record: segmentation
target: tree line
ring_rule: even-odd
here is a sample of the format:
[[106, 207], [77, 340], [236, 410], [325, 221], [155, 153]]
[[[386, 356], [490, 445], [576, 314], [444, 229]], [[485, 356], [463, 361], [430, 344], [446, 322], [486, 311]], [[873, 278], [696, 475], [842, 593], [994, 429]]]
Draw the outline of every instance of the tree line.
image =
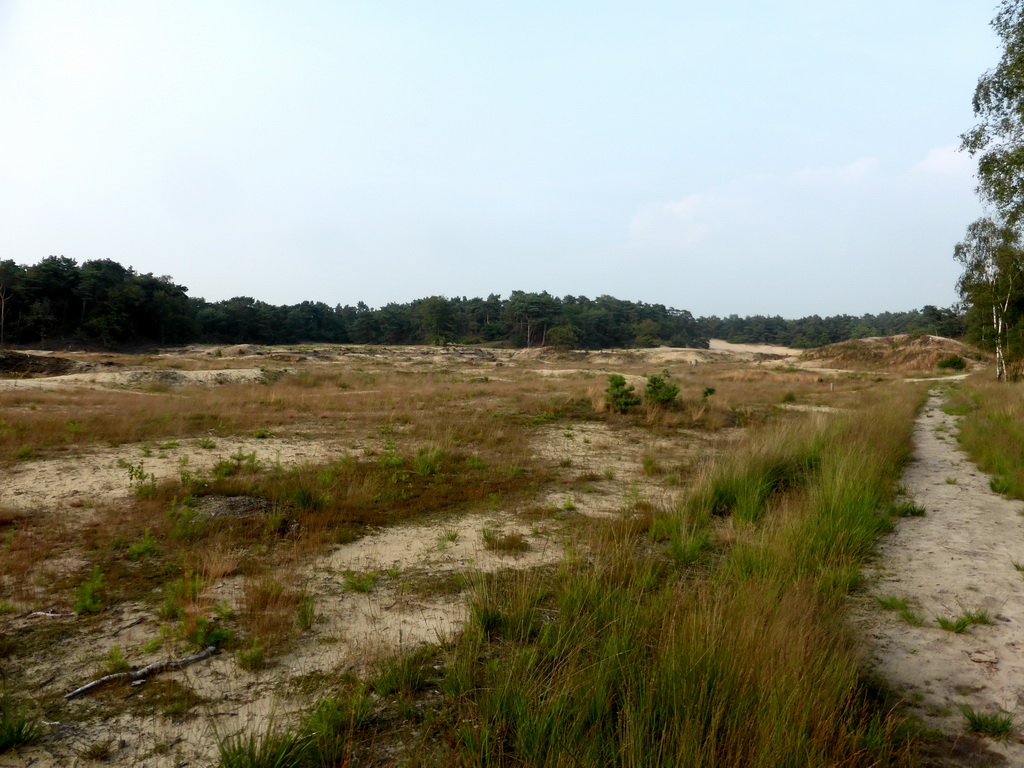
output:
[[565, 349], [631, 348], [661, 346], [706, 348], [713, 337], [739, 343], [766, 343], [808, 348], [851, 338], [907, 332], [959, 335], [963, 320], [956, 311], [927, 307], [919, 311], [860, 316], [808, 317], [797, 320], [759, 316], [694, 318], [689, 311], [606, 296], [595, 298], [514, 291], [506, 298], [494, 294], [481, 298], [435, 296], [372, 308], [363, 303], [331, 306], [319, 301], [277, 306], [246, 296], [215, 302], [189, 296], [187, 288], [169, 277], [138, 273], [106, 258], [81, 263], [63, 256], [50, 256], [28, 267], [0, 260], [0, 344], [64, 345], [81, 344], [111, 348], [135, 345], [201, 343], [287, 344], [300, 342], [399, 345], [411, 344], [492, 343], [508, 346]]

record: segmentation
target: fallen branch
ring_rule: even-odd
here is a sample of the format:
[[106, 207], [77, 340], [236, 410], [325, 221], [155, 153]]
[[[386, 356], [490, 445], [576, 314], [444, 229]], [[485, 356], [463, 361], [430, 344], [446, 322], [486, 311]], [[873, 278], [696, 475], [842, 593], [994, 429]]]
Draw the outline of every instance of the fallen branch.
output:
[[73, 699], [107, 683], [123, 680], [130, 680], [134, 682], [141, 681], [157, 673], [174, 668], [180, 668], [209, 657], [216, 651], [216, 646], [209, 646], [200, 653], [175, 661], [168, 661], [156, 662], [138, 670], [123, 672], [107, 675], [91, 682], [65, 695], [66, 700]]
[[68, 617], [74, 617], [78, 615], [75, 613], [57, 613], [51, 610], [49, 611], [34, 611], [27, 614], [28, 617], [37, 616], [41, 616], [49, 618]]

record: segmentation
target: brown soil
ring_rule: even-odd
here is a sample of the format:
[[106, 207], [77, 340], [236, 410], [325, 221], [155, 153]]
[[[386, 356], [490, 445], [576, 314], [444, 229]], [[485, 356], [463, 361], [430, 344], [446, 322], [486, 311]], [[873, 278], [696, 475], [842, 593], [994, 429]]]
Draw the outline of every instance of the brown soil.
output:
[[9, 350], [5, 351], [0, 350], [0, 378], [18, 378], [44, 376], [59, 376], [79, 370], [84, 366], [80, 362], [64, 358], [40, 355], [33, 355]]

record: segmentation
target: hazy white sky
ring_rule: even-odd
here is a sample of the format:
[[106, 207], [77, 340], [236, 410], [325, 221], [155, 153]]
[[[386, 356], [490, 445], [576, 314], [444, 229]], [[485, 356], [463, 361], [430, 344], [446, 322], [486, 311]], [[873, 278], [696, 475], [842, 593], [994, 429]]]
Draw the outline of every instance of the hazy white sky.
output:
[[210, 301], [246, 294], [277, 305], [307, 300], [376, 306], [433, 295], [507, 295], [515, 289], [665, 303], [698, 314], [857, 314], [954, 302], [953, 246], [982, 211], [973, 193], [973, 162], [956, 151], [959, 135], [974, 124], [970, 105], [976, 78], [998, 60], [997, 40], [988, 25], [995, 3], [936, 0], [653, 1], [297, 0], [288, 3], [257, 0], [0, 0], [0, 258], [31, 264], [52, 253], [83, 261], [108, 257], [140, 271], [167, 274]]

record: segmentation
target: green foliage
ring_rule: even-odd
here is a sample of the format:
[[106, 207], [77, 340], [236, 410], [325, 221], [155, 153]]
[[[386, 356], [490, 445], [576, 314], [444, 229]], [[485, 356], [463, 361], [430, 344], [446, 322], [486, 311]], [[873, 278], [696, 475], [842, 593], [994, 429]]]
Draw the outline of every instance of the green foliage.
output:
[[103, 674], [113, 674], [127, 671], [132, 667], [125, 657], [119, 645], [115, 644], [111, 648], [105, 661], [102, 666], [103, 670]]
[[568, 325], [561, 325], [551, 328], [548, 332], [546, 338], [546, 344], [553, 349], [560, 351], [569, 351], [579, 348], [579, 338], [573, 327]]
[[214, 621], [204, 618], [197, 618], [191, 628], [186, 631], [185, 638], [199, 648], [205, 648], [211, 646], [219, 647], [233, 639], [233, 633], [226, 628], [220, 626]]
[[967, 368], [967, 361], [959, 355], [954, 354], [938, 361], [937, 366], [939, 369], [952, 370], [963, 370]]
[[647, 384], [643, 396], [643, 400], [653, 405], [665, 407], [671, 404], [679, 393], [679, 387], [669, 382], [671, 376], [667, 369], [659, 375], [655, 374], [647, 376]]
[[379, 572], [374, 571], [360, 572], [348, 570], [344, 573], [343, 582], [345, 588], [355, 592], [364, 593], [369, 592], [380, 578]]
[[1014, 714], [1001, 711], [995, 712], [981, 712], [976, 710], [968, 704], [965, 703], [958, 705], [967, 722], [968, 729], [979, 734], [1001, 739], [1008, 737], [1012, 729], [1014, 718]]
[[297, 622], [299, 627], [303, 630], [307, 630], [311, 628], [316, 618], [316, 614], [315, 601], [312, 595], [304, 593], [299, 596], [297, 607]]
[[971, 623], [966, 617], [962, 616], [952, 618], [935, 616], [936, 620], [941, 629], [957, 634], [960, 634], [964, 632], [970, 627]]
[[609, 386], [605, 389], [607, 407], [611, 410], [618, 413], [627, 413], [630, 408], [640, 404], [641, 398], [635, 394], [635, 386], [627, 385], [624, 376], [614, 374], [609, 376]]
[[161, 552], [156, 544], [156, 540], [147, 528], [142, 538], [137, 542], [129, 545], [127, 552], [129, 558], [133, 560], [138, 560], [157, 555]]
[[75, 593], [74, 612], [80, 614], [89, 614], [98, 613], [103, 607], [103, 590], [105, 583], [105, 578], [99, 566], [96, 564], [89, 579], [82, 583]]
[[126, 469], [130, 484], [136, 494], [139, 498], [153, 498], [156, 494], [156, 479], [155, 474], [145, 472], [144, 462], [140, 461], [137, 466], [123, 459], [118, 459], [117, 464], [118, 466]]
[[307, 740], [301, 735], [297, 733], [278, 729], [273, 722], [269, 722], [263, 734], [239, 734], [223, 739], [218, 743], [219, 761], [219, 768], [302, 768], [305, 764], [304, 756], [308, 747]]
[[0, 754], [17, 747], [30, 744], [38, 739], [41, 735], [40, 723], [38, 718], [29, 714], [28, 709], [24, 704], [5, 693], [0, 693]]
[[237, 651], [236, 656], [238, 666], [243, 669], [250, 671], [257, 671], [263, 669], [266, 663], [265, 650], [260, 643], [258, 638], [254, 638], [251, 644], [248, 648]]
[[424, 690], [436, 675], [432, 662], [436, 656], [436, 649], [428, 645], [411, 653], [401, 653], [387, 657], [380, 662], [372, 675], [372, 685], [375, 692], [382, 695], [397, 693], [412, 694]]
[[351, 764], [350, 754], [352, 734], [363, 726], [371, 714], [374, 701], [363, 687], [358, 687], [346, 695], [322, 700], [300, 725], [300, 733], [309, 743], [307, 763], [313, 766], [338, 766]]
[[204, 583], [198, 574], [187, 571], [184, 576], [165, 585], [163, 602], [159, 614], [163, 619], [177, 619], [183, 616], [183, 606], [196, 602], [205, 587]]

